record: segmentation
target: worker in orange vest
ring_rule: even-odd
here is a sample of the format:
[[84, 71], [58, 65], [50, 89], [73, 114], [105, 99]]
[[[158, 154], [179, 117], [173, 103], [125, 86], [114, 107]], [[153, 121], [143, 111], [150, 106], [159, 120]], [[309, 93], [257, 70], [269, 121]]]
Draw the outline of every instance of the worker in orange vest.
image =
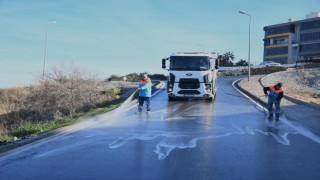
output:
[[[268, 107], [269, 115], [268, 119], [271, 120], [273, 119], [273, 104], [275, 104], [275, 110], [276, 108], [275, 114], [276, 120], [279, 121], [280, 111], [280, 104], [281, 100], [283, 97], [284, 91], [282, 87], [282, 83], [277, 83], [276, 85], [268, 87], [264, 87], [263, 90], [265, 95], [268, 96]], [[269, 95], [268, 93], [269, 90]]]
[[141, 113], [142, 111], [143, 105], [145, 101], [146, 103], [147, 114], [148, 113], [149, 113], [151, 109], [150, 103], [152, 86], [151, 79], [149, 78], [147, 73], [143, 73], [142, 75], [142, 79], [140, 80], [139, 87], [140, 92], [139, 93], [138, 104], [139, 102], [138, 108], [138, 112], [136, 113]]

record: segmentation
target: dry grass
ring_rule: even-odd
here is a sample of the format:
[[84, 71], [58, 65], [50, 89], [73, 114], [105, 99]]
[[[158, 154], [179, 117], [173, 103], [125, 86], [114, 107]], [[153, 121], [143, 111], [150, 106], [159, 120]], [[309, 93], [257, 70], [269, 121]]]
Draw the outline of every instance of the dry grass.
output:
[[296, 70], [281, 72], [271, 74], [261, 79], [262, 83], [264, 86], [268, 86], [276, 84], [278, 82], [282, 82], [285, 92], [286, 95], [299, 99], [306, 102], [311, 103], [320, 104], [320, 70], [318, 69], [306, 69], [304, 70]]
[[100, 87], [103, 82], [96, 79], [95, 76], [80, 68], [74, 67], [69, 67], [65, 68], [54, 69], [46, 75], [44, 80], [40, 80], [38, 84], [27, 87], [19, 88], [13, 88], [0, 90], [0, 136], [4, 136], [16, 129], [18, 129], [28, 124], [36, 124], [50, 121], [54, 119], [65, 117], [71, 117], [75, 114], [81, 112], [86, 112], [94, 108], [103, 106], [109, 102], [119, 98], [120, 88], [109, 88], [102, 93]]

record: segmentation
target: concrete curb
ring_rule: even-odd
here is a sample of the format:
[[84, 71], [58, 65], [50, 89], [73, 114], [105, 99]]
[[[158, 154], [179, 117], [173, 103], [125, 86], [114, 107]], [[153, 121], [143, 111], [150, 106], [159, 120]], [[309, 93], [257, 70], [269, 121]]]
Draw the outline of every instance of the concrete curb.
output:
[[297, 104], [302, 104], [309, 107], [313, 108], [318, 109], [320, 110], [320, 105], [315, 104], [306, 102], [292, 97], [287, 95], [284, 95], [284, 97], [288, 100], [293, 102]]
[[237, 88], [245, 94], [251, 98], [255, 101], [259, 103], [261, 105], [263, 105], [263, 107], [267, 107], [267, 103], [266, 103], [260, 99], [258, 99], [260, 98], [252, 94], [248, 91], [243, 88], [239, 85], [239, 82], [243, 80], [241, 79], [242, 80], [237, 80], [237, 82], [235, 82], [235, 87]]
[[0, 156], [1, 158], [1, 153], [3, 153], [17, 148], [25, 145], [30, 144], [39, 140], [44, 139], [51, 136], [58, 134], [60, 132], [56, 132], [60, 130], [57, 129], [55, 130], [54, 130], [47, 132], [34, 136], [14, 142], [9, 142], [8, 144], [0, 145]]

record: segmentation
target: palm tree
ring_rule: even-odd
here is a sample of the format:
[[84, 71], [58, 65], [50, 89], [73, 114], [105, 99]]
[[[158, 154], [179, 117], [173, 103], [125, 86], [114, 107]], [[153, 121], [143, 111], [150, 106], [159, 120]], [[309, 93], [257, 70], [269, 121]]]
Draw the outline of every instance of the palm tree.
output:
[[221, 66], [222, 65], [223, 67], [223, 62], [224, 60], [222, 55], [218, 55], [217, 59], [218, 63], [217, 61], [218, 64], [216, 65]]
[[223, 55], [223, 58], [227, 65], [233, 65], [233, 62], [232, 62], [235, 58], [235, 57], [233, 53], [234, 52], [227, 51], [229, 52], [225, 52]]
[[232, 62], [235, 58], [234, 54], [233, 53], [233, 52], [228, 51], [230, 52], [226, 52], [222, 55], [219, 55], [217, 59], [218, 59], [219, 63], [219, 66], [232, 66], [233, 64], [233, 62]]

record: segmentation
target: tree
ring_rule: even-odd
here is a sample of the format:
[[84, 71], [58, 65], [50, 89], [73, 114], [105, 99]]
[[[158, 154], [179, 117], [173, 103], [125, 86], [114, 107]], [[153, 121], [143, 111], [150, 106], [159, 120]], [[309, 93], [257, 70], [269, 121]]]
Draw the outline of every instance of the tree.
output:
[[247, 60], [240, 59], [236, 64], [236, 66], [248, 66], [248, 62], [245, 61]]
[[45, 74], [45, 79], [40, 82], [39, 86], [32, 88], [32, 93], [29, 97], [30, 101], [37, 102], [28, 108], [33, 110], [39, 113], [41, 119], [52, 119], [56, 117], [65, 116], [71, 116], [80, 111], [85, 107], [89, 108], [94, 107], [100, 96], [99, 83], [98, 85], [97, 75], [77, 66], [72, 65], [68, 66], [62, 66], [59, 68], [53, 68], [52, 71]]
[[154, 75], [149, 75], [149, 77], [153, 80], [167, 80], [167, 77], [163, 74], [152, 74]]
[[107, 77], [107, 81], [119, 81], [123, 80], [123, 78], [117, 75], [113, 74], [108, 78]]
[[233, 64], [233, 62], [232, 62], [235, 58], [234, 54], [232, 53], [234, 52], [227, 51], [229, 52], [225, 52], [223, 55], [224, 60], [226, 63], [226, 65], [232, 66]]
[[127, 75], [126, 74], [127, 80], [127, 81], [132, 82], [139, 81], [140, 79], [140, 75], [137, 73], [131, 73]]
[[223, 66], [223, 56], [222, 55], [218, 55], [217, 59], [218, 63], [218, 66]]
[[233, 53], [234, 52], [227, 51], [229, 52], [225, 52], [223, 55], [219, 55], [218, 58], [219, 66], [233, 66], [233, 62], [232, 62], [235, 58], [235, 57]]

